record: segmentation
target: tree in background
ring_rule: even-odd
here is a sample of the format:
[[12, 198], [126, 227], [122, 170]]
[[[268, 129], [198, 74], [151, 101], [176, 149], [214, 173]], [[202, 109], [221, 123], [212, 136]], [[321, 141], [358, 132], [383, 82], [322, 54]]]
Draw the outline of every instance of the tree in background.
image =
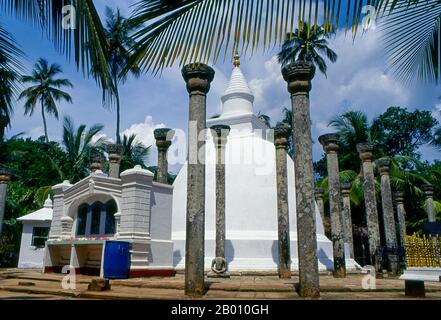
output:
[[338, 56], [331, 48], [330, 50], [328, 40], [331, 37], [332, 33], [325, 33], [323, 25], [319, 27], [314, 31], [312, 26], [305, 22], [302, 27], [296, 30], [293, 34], [289, 33], [287, 34], [281, 50], [278, 56], [279, 63], [283, 66], [294, 63], [298, 61], [308, 62], [317, 67], [327, 77], [327, 64], [321, 55], [324, 55], [333, 63], [337, 62]]
[[[341, 168], [354, 171], [359, 172], [361, 163], [356, 147], [358, 143], [370, 142], [377, 146], [378, 143], [379, 133], [372, 128], [368, 120], [367, 115], [360, 111], [349, 111], [335, 117], [330, 121], [329, 126], [333, 127], [340, 136], [340, 143], [339, 160], [341, 164]], [[375, 151], [377, 158], [382, 155], [380, 150], [377, 147]]]
[[421, 155], [419, 152], [420, 147], [427, 144], [433, 140], [433, 128], [438, 125], [438, 121], [433, 117], [430, 111], [422, 111], [418, 110], [411, 112], [401, 107], [390, 107], [381, 115], [374, 120], [372, 124], [372, 131], [380, 133], [382, 137], [378, 139], [377, 146], [382, 149], [387, 156], [391, 157], [400, 156], [420, 159]]
[[21, 236], [21, 225], [16, 219], [20, 217], [41, 208], [50, 191], [50, 187], [62, 181], [62, 175], [60, 171], [65, 171], [66, 156], [64, 152], [56, 142], [46, 143], [43, 137], [36, 140], [16, 136], [2, 142], [0, 149], [0, 164], [12, 171], [12, 179], [8, 186], [8, 193], [2, 237], [2, 241], [0, 241], [0, 267], [15, 267], [17, 262]]
[[44, 128], [45, 139], [46, 143], [49, 143], [49, 139], [47, 130], [47, 126], [45, 112], [53, 115], [58, 121], [58, 112], [57, 103], [64, 100], [69, 103], [72, 103], [72, 99], [69, 94], [61, 90], [64, 87], [73, 87], [72, 83], [67, 79], [54, 79], [58, 74], [62, 73], [62, 68], [56, 64], [49, 65], [48, 61], [42, 58], [40, 58], [35, 65], [31, 75], [23, 76], [21, 80], [23, 83], [32, 85], [20, 93], [19, 100], [25, 100], [25, 115], [32, 116], [38, 104], [40, 105]]
[[82, 179], [88, 175], [90, 158], [91, 154], [98, 153], [103, 156], [104, 153], [106, 140], [102, 137], [98, 136], [104, 125], [96, 124], [87, 129], [86, 125], [82, 124], [76, 129], [73, 120], [69, 117], [65, 117], [64, 119], [62, 143], [66, 156], [66, 170], [63, 177], [73, 183], [74, 183]]
[[136, 135], [134, 134], [129, 136], [125, 135], [122, 136], [122, 144], [124, 148], [123, 155], [121, 161], [120, 170], [121, 172], [132, 168], [137, 165], [141, 165], [143, 168], [147, 168], [146, 164], [148, 160], [149, 155], [151, 146], [146, 146], [142, 143], [136, 141]]
[[[131, 72], [134, 76], [138, 77], [140, 73], [140, 69], [135, 65], [127, 65], [130, 54], [128, 49], [134, 45], [131, 35], [135, 29], [129, 24], [127, 19], [121, 15], [120, 10], [112, 11], [114, 10], [106, 6], [106, 24], [105, 33], [108, 44], [106, 48], [106, 54], [112, 79], [112, 83], [113, 87], [112, 94], [115, 100], [117, 117], [116, 126], [116, 139], [117, 145], [121, 143], [120, 129], [121, 115], [120, 96], [119, 85], [124, 83], [127, 79], [127, 71]], [[100, 70], [94, 70], [95, 75]]]

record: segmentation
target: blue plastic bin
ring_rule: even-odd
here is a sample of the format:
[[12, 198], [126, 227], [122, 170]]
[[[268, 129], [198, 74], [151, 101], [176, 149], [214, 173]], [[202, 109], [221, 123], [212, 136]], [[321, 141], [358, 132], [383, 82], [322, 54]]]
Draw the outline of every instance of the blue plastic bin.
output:
[[104, 279], [129, 279], [130, 263], [130, 249], [131, 245], [129, 242], [117, 241], [106, 241], [105, 247], [104, 258]]

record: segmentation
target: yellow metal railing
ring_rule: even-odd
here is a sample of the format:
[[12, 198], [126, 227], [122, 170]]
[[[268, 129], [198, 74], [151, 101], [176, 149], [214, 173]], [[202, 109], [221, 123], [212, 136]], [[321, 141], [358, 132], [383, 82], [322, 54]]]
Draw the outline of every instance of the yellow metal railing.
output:
[[441, 267], [441, 237], [420, 236], [420, 235], [415, 234], [411, 236], [406, 236], [405, 241], [405, 249], [406, 263], [407, 267], [426, 267], [428, 268]]

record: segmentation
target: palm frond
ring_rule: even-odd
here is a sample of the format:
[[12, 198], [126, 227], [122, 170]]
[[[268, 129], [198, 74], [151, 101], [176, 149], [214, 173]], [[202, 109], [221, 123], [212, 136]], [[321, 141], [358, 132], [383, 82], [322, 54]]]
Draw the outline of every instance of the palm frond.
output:
[[20, 59], [24, 54], [17, 43], [12, 35], [6, 30], [4, 26], [0, 22], [0, 67], [10, 72], [19, 74], [23, 69]]
[[[357, 31], [362, 15], [362, 8], [366, 5], [374, 5], [378, 8], [386, 8], [396, 1], [377, 1], [365, 0], [353, 1], [331, 0], [324, 1], [324, 14], [319, 8], [322, 4], [317, 0], [294, 0], [290, 1], [282, 0], [184, 0], [180, 1], [140, 0], [136, 5], [131, 21], [139, 30], [134, 36], [138, 44], [133, 49], [134, 55], [131, 61], [139, 65], [145, 70], [156, 72], [179, 61], [180, 65], [192, 62], [211, 62], [216, 63], [222, 55], [226, 59], [232, 56], [237, 49], [243, 55], [250, 51], [253, 53], [258, 48], [265, 50], [281, 44], [285, 35], [289, 33], [289, 40], [293, 38], [295, 28], [299, 27], [299, 33], [303, 31], [303, 22], [314, 27], [306, 31], [308, 36], [321, 32], [325, 34], [331, 33], [344, 23], [347, 30]], [[323, 30], [317, 27], [323, 25]]]
[[388, 53], [388, 58], [389, 70], [399, 79], [408, 84], [415, 80], [433, 82], [438, 82], [440, 79], [439, 60], [441, 55], [439, 45], [439, 40], [441, 28], [441, 3], [437, 0], [414, 1], [404, 0], [399, 1], [394, 1], [394, 6], [393, 11], [383, 19], [380, 25], [380, 29], [383, 34], [384, 47]]

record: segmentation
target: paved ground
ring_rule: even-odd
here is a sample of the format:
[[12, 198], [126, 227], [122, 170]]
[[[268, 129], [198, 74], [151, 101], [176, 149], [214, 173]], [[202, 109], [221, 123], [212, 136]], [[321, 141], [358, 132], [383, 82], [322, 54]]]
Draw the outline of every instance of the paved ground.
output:
[[[184, 276], [180, 274], [173, 278], [158, 278], [119, 280], [111, 281], [112, 290], [107, 292], [87, 292], [87, 287], [93, 277], [79, 275], [76, 279], [76, 288], [67, 290], [62, 287], [63, 275], [53, 274], [42, 274], [37, 271], [9, 269], [10, 270], [0, 270], [0, 300], [7, 299], [144, 299], [187, 299], [183, 293], [184, 283]], [[218, 299], [225, 300], [248, 299], [300, 299], [295, 290], [295, 285], [298, 281], [297, 277], [287, 280], [281, 280], [275, 276], [267, 275], [234, 276], [229, 279], [206, 279], [207, 293], [203, 299]], [[404, 281], [392, 278], [376, 279], [376, 290], [364, 290], [362, 286], [363, 274], [351, 274], [345, 279], [335, 279], [329, 275], [320, 276], [321, 300], [361, 300], [408, 299], [404, 295]], [[441, 299], [441, 283], [426, 283], [427, 299]]]

